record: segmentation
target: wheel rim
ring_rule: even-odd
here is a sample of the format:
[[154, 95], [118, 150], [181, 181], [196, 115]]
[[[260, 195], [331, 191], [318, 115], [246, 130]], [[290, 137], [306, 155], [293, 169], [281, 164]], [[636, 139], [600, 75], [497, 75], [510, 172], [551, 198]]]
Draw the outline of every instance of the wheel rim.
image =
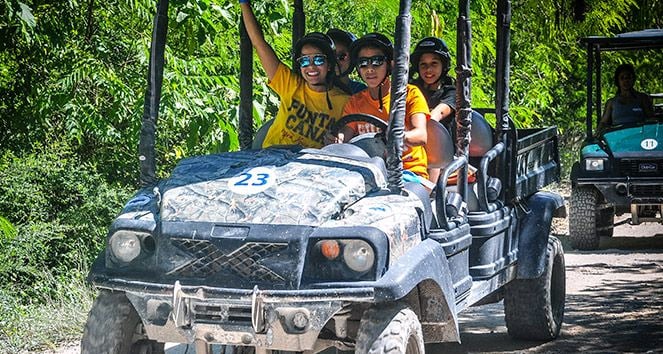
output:
[[410, 335], [406, 346], [406, 354], [421, 354], [418, 347], [416, 338], [414, 335]]

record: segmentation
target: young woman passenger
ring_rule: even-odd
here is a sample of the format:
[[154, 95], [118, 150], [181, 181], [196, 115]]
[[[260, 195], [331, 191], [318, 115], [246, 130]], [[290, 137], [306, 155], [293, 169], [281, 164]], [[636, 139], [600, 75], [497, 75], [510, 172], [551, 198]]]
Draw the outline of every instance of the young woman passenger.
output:
[[307, 34], [298, 41], [293, 49], [293, 66], [292, 71], [279, 59], [273, 49], [266, 41], [248, 0], [239, 0], [245, 27], [269, 80], [269, 87], [275, 91], [280, 99], [279, 109], [272, 125], [268, 131], [262, 146], [267, 147], [274, 145], [297, 145], [318, 148], [323, 146], [324, 136], [331, 124], [341, 117], [342, 109], [350, 96], [333, 84], [337, 65], [333, 40], [323, 33], [315, 32]]
[[[453, 134], [453, 124], [455, 112], [455, 100], [456, 92], [454, 80], [447, 75], [450, 68], [450, 56], [448, 47], [442, 39], [435, 37], [425, 37], [417, 43], [410, 57], [411, 69], [410, 67], [411, 82], [421, 90], [425, 97], [429, 108], [431, 112], [429, 126], [439, 123], [445, 126], [449, 133]], [[430, 180], [436, 182], [442, 169], [430, 167], [428, 171]], [[430, 134], [429, 139], [435, 139], [435, 134]], [[428, 127], [434, 131], [436, 127]]]
[[440, 122], [450, 131], [455, 112], [455, 94], [456, 92], [454, 80], [447, 75], [450, 68], [450, 57], [449, 50], [446, 44], [442, 39], [435, 37], [426, 37], [417, 43], [410, 57], [411, 67], [410, 73], [414, 79], [410, 82], [417, 86], [422, 92], [426, 98], [431, 114], [431, 119]]
[[[355, 41], [351, 47], [350, 53], [352, 61], [362, 79], [369, 88], [352, 96], [343, 109], [343, 115], [358, 113], [369, 114], [388, 122], [389, 118], [390, 92], [391, 84], [390, 79], [391, 69], [393, 65], [393, 44], [387, 37], [379, 33], [370, 33]], [[415, 85], [408, 85], [407, 89], [404, 146], [402, 158], [404, 168], [423, 178], [428, 179], [426, 152], [424, 148], [427, 137], [426, 124], [429, 114], [428, 106], [424, 97], [420, 90]], [[346, 142], [356, 135], [380, 131], [370, 123], [352, 122], [342, 129], [337, 138], [337, 142]]]
[[332, 28], [325, 33], [334, 41], [336, 54], [336, 58], [338, 63], [336, 73], [340, 83], [339, 86], [345, 86], [343, 90], [352, 94], [359, 92], [365, 89], [366, 85], [358, 81], [352, 79], [348, 76], [355, 69], [352, 65], [349, 51], [352, 44], [356, 41], [356, 37], [353, 33], [340, 29]]

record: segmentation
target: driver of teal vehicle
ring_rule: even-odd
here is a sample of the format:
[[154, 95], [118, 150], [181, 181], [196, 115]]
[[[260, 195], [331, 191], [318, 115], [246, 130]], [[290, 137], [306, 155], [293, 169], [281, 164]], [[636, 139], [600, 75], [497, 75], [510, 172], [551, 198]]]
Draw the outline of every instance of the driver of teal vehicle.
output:
[[652, 99], [647, 94], [637, 91], [634, 87], [636, 76], [634, 67], [630, 64], [622, 64], [616, 68], [614, 76], [614, 83], [617, 88], [617, 94], [607, 101], [602, 118], [598, 125], [597, 132], [600, 135], [607, 127], [627, 124], [643, 122], [654, 117]]

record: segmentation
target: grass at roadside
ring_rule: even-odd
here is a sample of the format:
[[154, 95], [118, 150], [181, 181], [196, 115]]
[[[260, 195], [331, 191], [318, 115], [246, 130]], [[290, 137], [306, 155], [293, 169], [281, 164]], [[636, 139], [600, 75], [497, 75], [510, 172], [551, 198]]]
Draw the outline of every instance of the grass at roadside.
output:
[[5, 292], [0, 290], [0, 354], [38, 352], [46, 350], [52, 350], [62, 343], [78, 341], [80, 340], [89, 309], [96, 293], [85, 282], [82, 274], [76, 274], [69, 279], [61, 279], [55, 283], [58, 295], [43, 304], [22, 304], [17, 302], [15, 298], [8, 296]]

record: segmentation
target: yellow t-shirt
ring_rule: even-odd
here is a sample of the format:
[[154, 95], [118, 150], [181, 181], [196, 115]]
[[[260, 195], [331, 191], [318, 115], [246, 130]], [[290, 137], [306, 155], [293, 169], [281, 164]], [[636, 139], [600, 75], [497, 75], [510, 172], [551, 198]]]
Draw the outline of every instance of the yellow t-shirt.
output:
[[[379, 101], [371, 98], [369, 90], [365, 90], [358, 93], [354, 94], [346, 104], [343, 110], [343, 115], [358, 113], [370, 114], [388, 122], [389, 115], [390, 93], [382, 98], [383, 109], [379, 110]], [[417, 113], [424, 113], [428, 119], [431, 115], [425, 98], [420, 90], [415, 85], [407, 85], [405, 128], [407, 130], [412, 129], [411, 116]], [[409, 146], [405, 145], [402, 158], [404, 168], [411, 171], [420, 176], [428, 178], [427, 165], [427, 158], [424, 146]], [[352, 128], [356, 134], [363, 134], [371, 132], [379, 132], [380, 129], [371, 124], [362, 122], [348, 123], [348, 127]]]
[[[335, 87], [326, 92], [317, 92], [310, 89], [303, 78], [291, 72], [284, 64], [280, 64], [273, 78], [269, 83], [269, 87], [273, 89], [280, 97], [279, 109], [274, 121], [267, 134], [262, 146], [267, 147], [273, 145], [299, 145], [306, 147], [319, 148], [323, 146], [323, 138], [331, 124], [340, 118], [345, 103], [349, 100], [349, 95]], [[327, 93], [333, 109], [329, 109], [327, 101]]]

